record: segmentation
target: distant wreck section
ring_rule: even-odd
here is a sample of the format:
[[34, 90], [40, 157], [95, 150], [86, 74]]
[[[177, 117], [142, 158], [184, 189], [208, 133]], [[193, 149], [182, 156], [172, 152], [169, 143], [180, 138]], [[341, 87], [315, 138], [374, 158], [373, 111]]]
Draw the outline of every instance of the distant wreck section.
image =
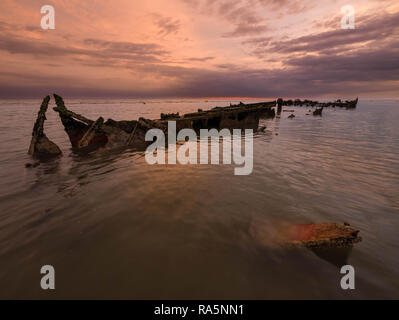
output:
[[280, 102], [282, 106], [298, 106], [315, 107], [320, 109], [325, 108], [331, 107], [334, 108], [336, 107], [341, 108], [352, 109], [356, 108], [358, 102], [358, 98], [354, 99], [356, 100], [350, 100], [342, 101], [339, 99], [333, 102], [321, 102], [309, 100], [306, 99], [304, 100], [297, 99], [293, 100], [281, 100]]
[[[67, 109], [61, 96], [54, 94], [56, 105], [53, 109], [59, 114], [61, 121], [68, 136], [74, 151], [84, 153], [102, 149], [114, 149], [128, 147], [143, 149], [153, 142], [145, 141], [145, 135], [149, 129], [161, 129], [167, 138], [168, 121], [176, 121], [176, 130], [186, 129], [193, 129], [199, 134], [200, 129], [249, 129], [258, 130], [260, 118], [272, 118], [276, 116], [275, 108], [277, 103], [277, 114], [282, 111], [283, 106], [307, 106], [316, 107], [314, 115], [320, 115], [324, 107], [344, 107], [348, 109], [356, 107], [358, 99], [344, 102], [340, 100], [324, 103], [308, 100], [284, 100], [280, 98], [276, 101], [247, 104], [241, 103], [224, 107], [218, 107], [205, 111], [198, 108], [198, 112], [190, 113], [180, 116], [179, 113], [161, 114], [158, 120], [145, 119], [116, 121], [112, 119], [105, 121], [102, 117], [92, 120]], [[39, 159], [55, 157], [62, 154], [60, 148], [46, 137], [43, 128], [46, 113], [50, 97], [46, 96], [43, 101], [33, 130], [31, 143], [29, 149], [29, 154]]]

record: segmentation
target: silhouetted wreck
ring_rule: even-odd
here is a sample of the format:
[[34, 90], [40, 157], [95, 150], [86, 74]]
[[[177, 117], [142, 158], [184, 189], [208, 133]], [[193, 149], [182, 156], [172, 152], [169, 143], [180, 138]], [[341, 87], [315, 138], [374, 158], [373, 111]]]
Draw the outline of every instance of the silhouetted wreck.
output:
[[[260, 117], [275, 117], [274, 109], [276, 101], [248, 104], [231, 105], [227, 107], [216, 107], [207, 111], [200, 110], [195, 113], [190, 113], [180, 117], [179, 113], [173, 114], [161, 114], [161, 119], [155, 120], [145, 119], [116, 121], [112, 119], [105, 120], [101, 117], [94, 121], [67, 109], [63, 100], [59, 95], [54, 94], [56, 105], [53, 109], [59, 114], [62, 123], [71, 143], [73, 150], [79, 152], [89, 152], [100, 149], [113, 149], [127, 147], [142, 149], [152, 143], [145, 140], [146, 132], [150, 129], [161, 129], [167, 137], [168, 121], [176, 121], [176, 130], [186, 129], [193, 129], [199, 134], [200, 129], [249, 129], [257, 130]], [[29, 151], [33, 155], [61, 155], [60, 149], [43, 134], [43, 125], [48, 104], [50, 97], [45, 97], [34, 128], [34, 133]]]
[[[59, 95], [54, 94], [56, 105], [53, 109], [59, 114], [62, 123], [71, 143], [73, 150], [79, 152], [89, 152], [101, 149], [114, 149], [126, 147], [133, 147], [141, 150], [153, 142], [144, 140], [148, 129], [161, 129], [167, 138], [168, 121], [176, 121], [176, 131], [183, 129], [193, 129], [199, 134], [200, 129], [252, 129], [257, 131], [260, 117], [271, 118], [275, 117], [275, 107], [277, 102], [277, 110], [280, 114], [283, 105], [300, 105], [315, 106], [319, 108], [315, 112], [316, 114], [325, 107], [332, 106], [344, 107], [348, 109], [356, 107], [358, 99], [351, 101], [342, 102], [338, 100], [335, 102], [321, 103], [309, 100], [284, 100], [280, 98], [276, 101], [247, 104], [241, 103], [224, 107], [218, 107], [205, 111], [198, 108], [198, 112], [190, 113], [180, 116], [179, 113], [161, 114], [160, 119], [156, 120], [145, 119], [116, 121], [112, 119], [105, 121], [101, 116], [96, 120], [89, 119], [68, 109], [63, 100]], [[43, 126], [50, 97], [46, 96], [43, 101], [33, 131], [29, 154], [37, 158], [49, 158], [61, 155], [61, 151], [56, 144], [49, 140], [44, 133]]]

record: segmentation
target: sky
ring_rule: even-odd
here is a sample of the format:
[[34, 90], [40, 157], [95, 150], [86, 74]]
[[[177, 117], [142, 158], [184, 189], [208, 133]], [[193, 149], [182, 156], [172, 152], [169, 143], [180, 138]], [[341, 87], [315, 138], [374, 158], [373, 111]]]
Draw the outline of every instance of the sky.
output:
[[[0, 98], [40, 97], [55, 92], [67, 97], [132, 97], [136, 98], [189, 97], [322, 97], [353, 98], [357, 97], [399, 98], [399, 2], [395, 0], [214, 0], [85, 0], [0, 0]], [[55, 30], [44, 30], [40, 27], [43, 15], [40, 11], [43, 5], [52, 5], [55, 10]], [[355, 10], [355, 29], [341, 29], [341, 7], [350, 4]]]

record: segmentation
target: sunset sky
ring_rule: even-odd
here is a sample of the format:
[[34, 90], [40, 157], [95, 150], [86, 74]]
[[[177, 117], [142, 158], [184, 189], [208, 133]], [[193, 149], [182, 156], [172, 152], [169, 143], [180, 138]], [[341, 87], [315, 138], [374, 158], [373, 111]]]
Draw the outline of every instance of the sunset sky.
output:
[[[226, 96], [249, 97], [357, 97], [371, 97], [382, 98], [399, 96], [399, 2], [395, 0], [346, 0], [342, 1], [320, 0], [147, 0], [86, 0], [0, 0], [0, 97], [38, 97], [54, 92], [70, 97], [220, 97]], [[352, 30], [341, 29], [341, 6], [350, 4], [355, 8], [356, 28]], [[41, 30], [41, 7], [48, 4], [55, 7], [55, 30]]]

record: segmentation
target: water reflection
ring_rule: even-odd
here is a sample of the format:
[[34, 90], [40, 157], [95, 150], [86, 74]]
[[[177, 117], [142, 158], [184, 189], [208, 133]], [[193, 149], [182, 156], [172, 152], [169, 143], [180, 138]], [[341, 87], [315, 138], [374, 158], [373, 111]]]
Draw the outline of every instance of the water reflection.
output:
[[335, 248], [314, 248], [310, 250], [315, 253], [317, 256], [326, 261], [327, 261], [338, 268], [341, 269], [341, 267], [348, 264], [348, 260], [353, 248], [353, 246], [347, 246], [349, 247]]
[[[250, 176], [236, 177], [231, 165], [179, 165], [151, 166], [146, 163], [143, 152], [131, 149], [78, 156], [70, 152], [69, 142], [57, 117], [49, 113], [46, 128], [47, 136], [63, 148], [64, 156], [55, 162], [42, 164], [35, 168], [25, 168], [28, 159], [26, 152], [30, 139], [32, 121], [37, 113], [37, 102], [21, 105], [21, 119], [13, 117], [3, 125], [8, 135], [1, 135], [0, 171], [0, 298], [42, 298], [44, 294], [37, 284], [38, 266], [50, 263], [55, 266], [58, 277], [57, 298], [230, 298], [241, 299], [290, 298], [349, 298], [340, 288], [338, 266], [348, 263], [356, 268], [357, 290], [350, 296], [354, 298], [398, 297], [399, 279], [398, 233], [399, 217], [397, 194], [399, 187], [399, 133], [397, 129], [399, 110], [394, 103], [360, 104], [358, 110], [324, 110], [322, 119], [306, 116], [307, 108], [295, 109], [296, 118], [260, 119], [259, 126], [267, 126], [265, 131], [254, 134], [254, 171]], [[285, 225], [326, 221], [340, 222], [347, 221], [360, 230], [364, 241], [345, 251], [284, 250], [278, 244]], [[159, 117], [159, 112], [190, 112], [207, 106], [192, 100], [187, 104], [179, 102], [135, 104], [98, 101], [95, 106], [77, 102], [70, 108], [93, 119], [101, 115], [119, 120], [136, 119], [140, 116]], [[0, 105], [5, 116], [12, 109]]]

